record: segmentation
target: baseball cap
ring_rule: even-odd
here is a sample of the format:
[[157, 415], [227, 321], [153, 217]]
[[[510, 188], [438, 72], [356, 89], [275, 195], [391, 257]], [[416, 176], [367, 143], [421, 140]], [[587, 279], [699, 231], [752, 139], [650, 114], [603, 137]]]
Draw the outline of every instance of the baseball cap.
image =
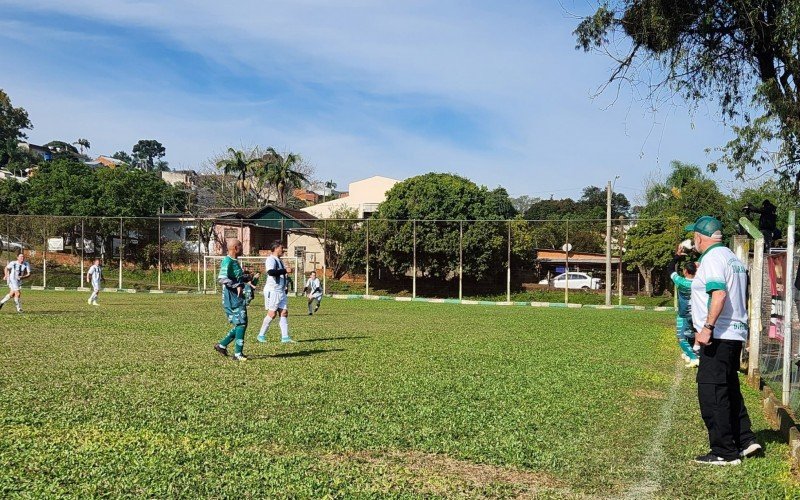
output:
[[712, 237], [717, 235], [721, 236], [722, 223], [714, 217], [710, 216], [701, 216], [692, 224], [687, 225], [685, 228], [686, 231], [692, 231], [697, 232], [708, 237]]

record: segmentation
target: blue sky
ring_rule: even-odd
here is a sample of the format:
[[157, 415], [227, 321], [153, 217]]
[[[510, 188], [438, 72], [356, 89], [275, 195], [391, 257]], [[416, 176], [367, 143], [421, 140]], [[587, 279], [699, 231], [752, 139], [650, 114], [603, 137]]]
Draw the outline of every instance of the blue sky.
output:
[[[661, 176], [673, 158], [705, 165], [710, 159], [704, 149], [724, 143], [730, 136], [711, 105], [692, 112], [678, 100], [662, 106], [655, 115], [629, 90], [592, 99], [592, 92], [606, 79], [612, 62], [603, 56], [574, 51], [575, 15], [590, 13], [591, 1], [423, 1], [385, 2], [357, 0], [232, 1], [0, 0], [0, 85], [17, 105], [27, 109], [33, 122], [30, 141], [90, 139], [93, 155], [128, 150], [140, 138], [156, 138], [164, 144], [172, 168], [201, 168], [209, 157], [230, 147], [261, 145], [299, 153], [315, 167], [319, 179], [334, 179], [342, 188], [352, 181], [375, 174], [402, 178], [430, 171], [456, 172], [490, 187], [505, 186], [512, 195], [577, 196], [584, 185], [601, 185], [618, 175], [617, 188], [635, 200], [647, 178]], [[724, 189], [734, 185], [728, 173], [716, 175]]]

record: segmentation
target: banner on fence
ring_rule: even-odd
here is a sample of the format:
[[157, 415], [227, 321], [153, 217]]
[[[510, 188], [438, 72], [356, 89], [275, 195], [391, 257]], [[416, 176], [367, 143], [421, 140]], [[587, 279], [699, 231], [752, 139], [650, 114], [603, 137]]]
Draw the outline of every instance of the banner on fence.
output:
[[786, 253], [781, 253], [768, 256], [768, 266], [770, 278], [771, 296], [771, 311], [768, 335], [770, 339], [776, 339], [783, 342], [783, 330], [785, 294], [787, 278], [786, 273]]

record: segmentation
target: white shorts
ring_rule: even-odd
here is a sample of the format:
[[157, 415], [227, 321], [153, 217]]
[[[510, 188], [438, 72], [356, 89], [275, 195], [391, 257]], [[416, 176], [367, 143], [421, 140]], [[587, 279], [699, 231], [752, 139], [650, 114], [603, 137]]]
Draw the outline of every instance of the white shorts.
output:
[[288, 299], [287, 295], [284, 291], [280, 290], [271, 290], [264, 292], [265, 300], [265, 309], [269, 311], [276, 311], [279, 309], [283, 310], [287, 310], [288, 304]]
[[11, 291], [14, 292], [18, 291], [21, 289], [21, 285], [20, 281], [14, 280], [8, 280], [8, 285]]
[[92, 283], [92, 288], [94, 292], [98, 292], [101, 291], [101, 284], [99, 283]]

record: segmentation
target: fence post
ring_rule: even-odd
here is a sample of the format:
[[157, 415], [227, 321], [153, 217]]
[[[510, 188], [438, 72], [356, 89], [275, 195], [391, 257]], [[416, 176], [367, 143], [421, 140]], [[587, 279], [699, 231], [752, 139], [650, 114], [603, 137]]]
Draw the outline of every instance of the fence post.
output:
[[459, 301], [463, 301], [463, 221], [459, 221], [459, 284]]
[[46, 288], [47, 278], [47, 251], [48, 247], [47, 228], [47, 224], [45, 221], [44, 233], [44, 237], [43, 260], [43, 280], [42, 284], [43, 288]]
[[365, 269], [366, 273], [365, 288], [366, 293], [365, 296], [369, 296], [369, 219], [366, 219], [366, 232], [365, 236], [366, 254], [366, 265]]
[[84, 283], [83, 280], [85, 276], [84, 268], [85, 264], [85, 219], [81, 218], [81, 248], [80, 279], [78, 288], [82, 288]]
[[762, 326], [761, 313], [762, 307], [761, 303], [763, 291], [764, 249], [764, 235], [747, 217], [742, 217], [738, 220], [754, 240], [753, 255], [753, 263], [750, 274], [751, 288], [751, 303], [749, 337], [748, 368], [748, 377], [758, 377], [760, 365], [760, 339]]
[[161, 235], [161, 218], [160, 213], [157, 220], [158, 226], [157, 236], [158, 238], [158, 258], [157, 281], [157, 289], [161, 291], [162, 266], [162, 258]]
[[789, 213], [789, 218], [787, 231], [786, 266], [786, 271], [784, 274], [785, 284], [784, 288], [785, 292], [783, 320], [783, 333], [784, 337], [783, 346], [783, 376], [782, 380], [783, 386], [783, 394], [782, 403], [788, 406], [790, 403], [792, 366], [792, 323], [793, 317], [792, 310], [794, 303], [793, 299], [794, 291], [794, 285], [793, 281], [794, 275], [795, 235], [795, 218], [796, 212], [792, 209]]
[[[197, 235], [198, 251], [197, 278], [197, 291], [200, 292], [201, 291], [200, 284], [200, 261], [203, 260], [204, 262], [204, 275], [203, 279], [204, 281], [203, 286], [205, 287], [205, 259], [203, 258], [202, 245], [202, 239], [201, 220], [198, 218], [196, 218], [195, 223]], [[203, 291], [205, 291], [204, 287]]]
[[507, 253], [507, 302], [511, 302], [511, 267], [512, 245], [511, 241], [512, 233], [512, 223], [510, 220], [508, 223], [508, 230]]
[[119, 244], [119, 257], [118, 280], [118, 289], [122, 290], [123, 282], [122, 274], [123, 268], [123, 229], [124, 231], [123, 222], [123, 218], [120, 216]]
[[412, 267], [412, 300], [416, 298], [416, 285], [417, 271], [416, 256], [417, 252], [416, 239], [416, 220], [412, 220], [413, 227], [413, 231], [412, 242], [413, 246]]
[[323, 242], [322, 246], [323, 252], [323, 279], [322, 283], [323, 287], [323, 295], [325, 295], [327, 290], [326, 286], [327, 276], [327, 267], [326, 263], [327, 257], [326, 251], [327, 245], [327, 219], [324, 219], [323, 224]]
[[624, 240], [624, 221], [623, 217], [619, 217], [619, 227], [618, 250], [618, 282], [618, 305], [621, 306], [623, 301], [623, 285], [624, 287], [623, 279], [624, 279], [622, 263]]
[[10, 249], [11, 241], [10, 224], [11, 216], [7, 214], [6, 219], [6, 262], [10, 261]]
[[567, 304], [569, 303], [569, 220], [566, 220], [566, 241], [564, 249], [565, 251], [565, 288], [564, 303]]

